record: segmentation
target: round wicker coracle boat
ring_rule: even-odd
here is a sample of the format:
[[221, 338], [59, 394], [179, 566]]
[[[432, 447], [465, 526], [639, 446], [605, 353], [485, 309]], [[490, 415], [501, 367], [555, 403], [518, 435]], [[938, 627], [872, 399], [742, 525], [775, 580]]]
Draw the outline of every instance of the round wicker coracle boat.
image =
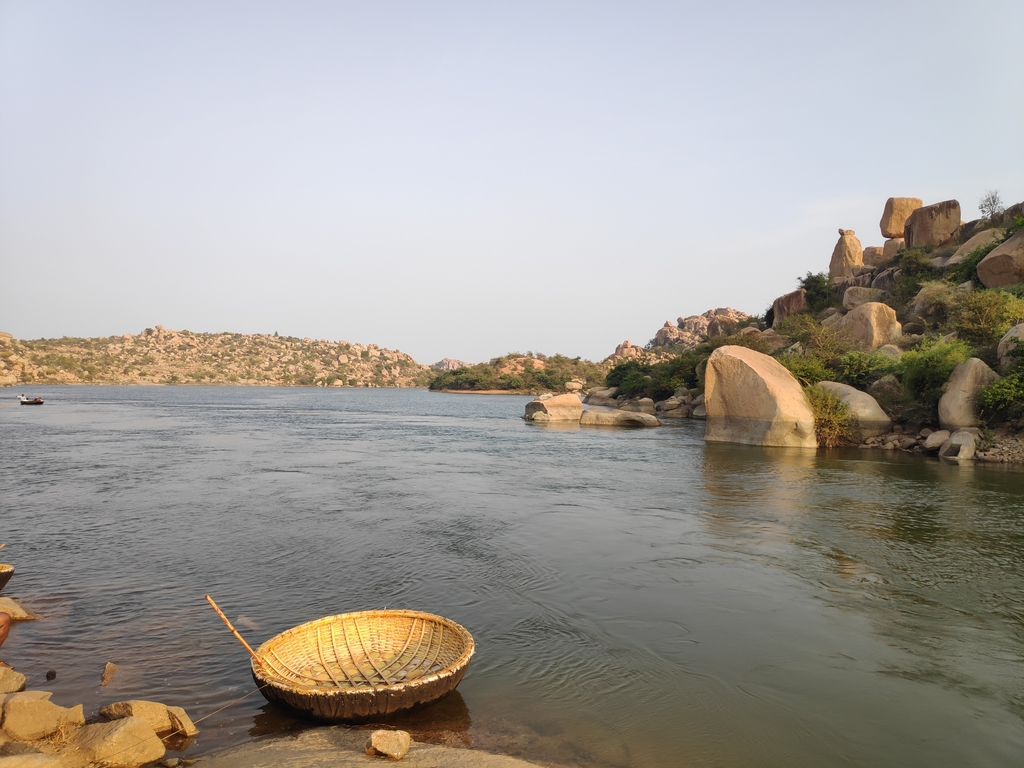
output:
[[251, 663], [253, 677], [265, 697], [272, 702], [283, 704], [307, 716], [329, 722], [356, 721], [404, 711], [439, 699], [456, 688], [465, 673], [475, 649], [471, 633], [453, 621], [428, 613], [405, 610], [372, 610], [331, 616], [294, 627], [260, 645]]
[[15, 571], [14, 565], [4, 564], [0, 563], [0, 591], [1, 591], [13, 575]]

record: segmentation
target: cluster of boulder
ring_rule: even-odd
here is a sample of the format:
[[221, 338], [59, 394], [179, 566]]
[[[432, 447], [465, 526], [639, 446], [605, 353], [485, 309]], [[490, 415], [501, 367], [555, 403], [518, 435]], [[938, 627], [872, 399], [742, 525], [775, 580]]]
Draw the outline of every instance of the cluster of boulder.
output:
[[[184, 709], [152, 701], [132, 700], [115, 702], [101, 708], [97, 716], [86, 720], [82, 703], [68, 708], [52, 702], [52, 692], [41, 690], [27, 690], [27, 676], [7, 667], [0, 667], [0, 768], [133, 768], [163, 760], [162, 765], [170, 768], [189, 764], [180, 758], [165, 758], [168, 745], [177, 750], [184, 749], [199, 732]], [[17, 622], [36, 618], [10, 598], [2, 598], [0, 609]], [[100, 685], [107, 685], [117, 666], [108, 663], [103, 672]]]
[[[671, 349], [677, 351], [692, 349], [707, 339], [732, 335], [738, 332], [744, 323], [753, 319], [750, 315], [728, 307], [712, 309], [701, 314], [678, 318], [675, 323], [668, 319], [662, 328], [657, 331], [650, 345], [654, 351]], [[614, 364], [633, 358], [645, 357], [647, 350], [627, 340], [617, 346], [615, 352], [604, 360]]]
[[540, 424], [558, 423], [563, 425], [574, 423], [583, 426], [642, 427], [659, 427], [662, 422], [655, 416], [653, 406], [649, 411], [645, 408], [627, 409], [613, 411], [595, 408], [585, 409], [580, 394], [572, 392], [559, 395], [549, 393], [541, 395], [526, 405], [524, 419], [529, 422]]

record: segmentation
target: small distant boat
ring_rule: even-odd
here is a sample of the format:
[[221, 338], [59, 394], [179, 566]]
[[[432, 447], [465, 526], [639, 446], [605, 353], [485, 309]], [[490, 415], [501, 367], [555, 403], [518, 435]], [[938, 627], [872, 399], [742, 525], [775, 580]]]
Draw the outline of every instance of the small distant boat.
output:
[[31, 399], [27, 398], [23, 395], [20, 395], [19, 398], [21, 405], [40, 405], [44, 404], [44, 399], [37, 397]]

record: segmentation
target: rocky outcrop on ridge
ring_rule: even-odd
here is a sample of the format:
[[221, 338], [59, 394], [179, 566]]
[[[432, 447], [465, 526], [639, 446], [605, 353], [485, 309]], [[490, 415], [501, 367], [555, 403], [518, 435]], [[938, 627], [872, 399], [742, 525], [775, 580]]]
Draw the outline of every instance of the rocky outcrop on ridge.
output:
[[139, 334], [110, 337], [45, 339], [27, 341], [0, 338], [0, 384], [44, 383], [49, 384], [216, 384], [221, 385], [397, 387], [426, 386], [431, 371], [400, 351], [350, 342], [259, 334], [219, 333], [195, 333], [187, 330], [175, 331], [158, 325]]
[[446, 357], [430, 366], [432, 368], [444, 371], [450, 371], [457, 370], [471, 366], [474, 364], [463, 361]]

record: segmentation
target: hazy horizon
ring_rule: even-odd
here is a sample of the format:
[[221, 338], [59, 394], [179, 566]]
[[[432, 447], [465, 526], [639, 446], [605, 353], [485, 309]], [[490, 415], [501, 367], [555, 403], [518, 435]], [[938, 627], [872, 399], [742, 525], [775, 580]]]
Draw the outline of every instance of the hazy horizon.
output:
[[1024, 4], [1012, 3], [727, 4], [714, 7], [666, 3], [360, 3], [118, 2], [26, 4], [0, 0], [0, 329], [21, 338], [136, 334], [146, 327], [323, 337], [399, 349], [425, 364], [449, 357], [478, 362], [515, 350], [603, 359], [625, 338], [643, 345], [665, 321], [726, 305], [757, 314], [805, 273], [825, 270], [840, 227], [854, 229], [865, 246], [882, 244], [878, 223], [887, 196], [917, 196], [930, 203], [956, 197], [967, 221], [986, 190], [998, 189], [1006, 206], [1024, 200], [1024, 101], [1019, 88]]

